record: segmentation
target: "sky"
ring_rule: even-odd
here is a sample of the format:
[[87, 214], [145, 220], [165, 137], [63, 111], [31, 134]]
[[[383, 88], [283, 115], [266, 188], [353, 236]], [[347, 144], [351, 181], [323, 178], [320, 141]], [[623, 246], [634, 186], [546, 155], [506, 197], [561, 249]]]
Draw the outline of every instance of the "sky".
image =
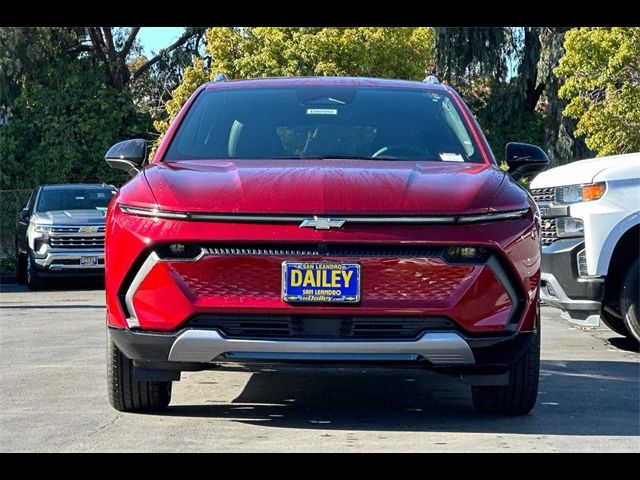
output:
[[144, 53], [147, 57], [150, 57], [152, 52], [156, 53], [161, 49], [166, 47], [173, 43], [184, 32], [184, 27], [141, 27], [138, 37], [143, 47]]

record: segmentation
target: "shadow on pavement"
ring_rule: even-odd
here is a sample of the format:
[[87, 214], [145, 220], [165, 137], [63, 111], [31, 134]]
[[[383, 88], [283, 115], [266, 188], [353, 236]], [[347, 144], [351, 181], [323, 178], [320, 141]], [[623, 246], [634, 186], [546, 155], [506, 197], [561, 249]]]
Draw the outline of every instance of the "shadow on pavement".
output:
[[626, 337], [613, 337], [608, 339], [609, 343], [616, 348], [622, 350], [636, 353], [640, 352], [640, 345], [635, 339]]
[[[65, 278], [64, 277], [58, 278], [51, 277], [47, 279], [45, 287], [38, 291], [48, 292], [53, 291], [89, 290], [104, 289], [104, 278], [79, 277]], [[0, 292], [29, 292], [28, 286], [15, 283], [0, 283]]]
[[566, 362], [544, 361], [542, 366], [540, 391], [537, 405], [530, 415], [523, 417], [508, 417], [477, 414], [472, 408], [469, 387], [453, 379], [424, 371], [401, 369], [353, 369], [333, 370], [315, 369], [267, 371], [253, 374], [240, 395], [230, 404], [182, 405], [170, 406], [165, 415], [224, 419], [265, 426], [288, 428], [389, 431], [436, 431], [459, 432], [514, 433], [549, 435], [607, 435], [630, 436], [640, 434], [639, 383], [640, 364], [630, 362]]

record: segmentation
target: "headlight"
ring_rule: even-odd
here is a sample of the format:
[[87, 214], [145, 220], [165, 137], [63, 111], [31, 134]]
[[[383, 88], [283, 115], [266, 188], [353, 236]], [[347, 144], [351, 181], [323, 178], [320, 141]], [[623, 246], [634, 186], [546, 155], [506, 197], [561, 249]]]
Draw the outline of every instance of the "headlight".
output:
[[36, 225], [34, 230], [37, 232], [44, 233], [48, 233], [51, 231], [52, 227], [48, 226], [38, 225]]
[[602, 197], [606, 190], [606, 183], [601, 182], [599, 183], [580, 185], [574, 185], [558, 187], [555, 188], [555, 200], [557, 203], [568, 204], [586, 201], [596, 200]]
[[556, 232], [558, 237], [561, 238], [580, 237], [584, 235], [584, 229], [582, 220], [577, 218], [569, 217], [560, 217], [556, 219]]

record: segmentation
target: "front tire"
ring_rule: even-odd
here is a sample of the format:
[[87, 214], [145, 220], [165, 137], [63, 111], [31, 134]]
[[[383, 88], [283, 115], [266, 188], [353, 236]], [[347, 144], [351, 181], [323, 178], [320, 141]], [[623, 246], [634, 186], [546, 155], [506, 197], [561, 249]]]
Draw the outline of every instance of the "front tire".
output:
[[37, 270], [35, 261], [32, 253], [29, 253], [27, 264], [26, 281], [27, 285], [30, 290], [40, 290], [45, 286], [45, 282], [43, 278], [39, 274]]
[[113, 408], [122, 412], [159, 412], [165, 410], [171, 400], [172, 382], [168, 381], [137, 381], [134, 377], [133, 361], [126, 357], [109, 337], [107, 347], [107, 381], [109, 400]]
[[624, 278], [620, 298], [621, 311], [625, 325], [631, 335], [636, 341], [640, 342], [640, 326], [638, 318], [639, 308], [639, 300], [640, 294], [639, 287], [640, 265], [640, 260], [636, 259], [635, 261], [627, 271]]
[[535, 338], [523, 356], [510, 368], [508, 385], [472, 386], [472, 398], [473, 404], [477, 411], [483, 413], [513, 415], [526, 415], [532, 410], [536, 402], [538, 388], [540, 364], [540, 329], [535, 334]]
[[630, 337], [631, 335], [625, 324], [623, 319], [616, 317], [604, 310], [602, 310], [600, 318], [604, 324], [614, 332], [626, 337]]
[[17, 283], [23, 285], [27, 283], [27, 259], [25, 255], [17, 251], [16, 256], [16, 279]]

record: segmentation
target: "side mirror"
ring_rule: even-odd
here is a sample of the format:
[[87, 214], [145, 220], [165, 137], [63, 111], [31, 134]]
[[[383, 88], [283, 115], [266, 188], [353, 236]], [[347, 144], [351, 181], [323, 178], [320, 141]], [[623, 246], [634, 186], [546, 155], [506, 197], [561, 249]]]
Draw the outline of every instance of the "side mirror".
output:
[[25, 221], [29, 219], [29, 213], [28, 208], [23, 208], [20, 213], [20, 218]]
[[146, 141], [142, 139], [133, 139], [120, 142], [112, 146], [105, 155], [105, 160], [110, 167], [123, 170], [133, 177], [141, 170], [143, 162], [145, 161], [147, 152]]
[[516, 181], [523, 177], [538, 173], [544, 169], [548, 164], [549, 160], [545, 152], [538, 146], [522, 143], [511, 142], [506, 144], [505, 151], [506, 161], [509, 167], [508, 172], [512, 177]]

